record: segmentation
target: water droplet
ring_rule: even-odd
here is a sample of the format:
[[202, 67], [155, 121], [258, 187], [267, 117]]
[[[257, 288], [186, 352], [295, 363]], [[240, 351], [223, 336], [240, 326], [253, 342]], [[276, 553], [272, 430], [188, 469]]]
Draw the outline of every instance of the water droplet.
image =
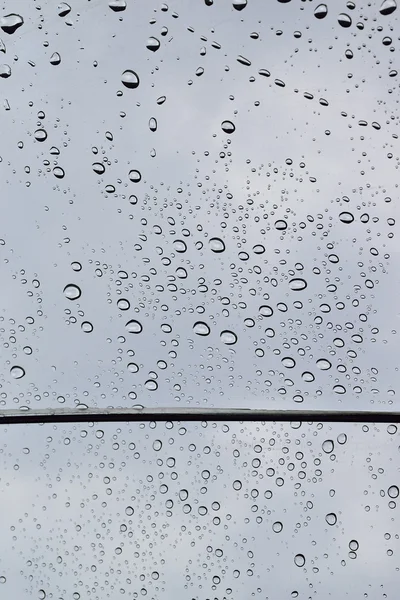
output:
[[129, 506], [127, 506], [125, 510], [125, 514], [128, 516], [132, 516], [134, 514], [134, 510], [133, 507]]
[[128, 310], [130, 307], [130, 302], [126, 299], [125, 299], [122, 298], [117, 301], [117, 305], [120, 310]]
[[134, 170], [129, 171], [129, 178], [133, 183], [137, 183], [141, 181], [141, 173], [137, 170], [134, 169]]
[[325, 519], [328, 525], [333, 526], [337, 523], [337, 517], [335, 513], [328, 513], [325, 517]]
[[108, 5], [109, 5], [110, 10], [111, 9], [115, 12], [120, 12], [125, 10], [127, 6], [127, 2], [124, 0], [110, 0]]
[[6, 583], [6, 577], [4, 576], [0, 576], [0, 583], [2, 584]]
[[73, 284], [68, 284], [63, 290], [65, 297], [69, 299], [70, 300], [77, 300], [81, 295], [81, 291], [79, 287], [77, 285]]
[[136, 89], [139, 85], [140, 81], [138, 76], [134, 71], [130, 70], [125, 70], [122, 74], [121, 78], [121, 82], [122, 82], [124, 86], [130, 89]]
[[283, 220], [277, 220], [275, 223], [275, 228], [280, 231], [287, 229], [287, 222]]
[[209, 326], [206, 323], [199, 321], [194, 324], [193, 329], [193, 330], [197, 335], [202, 336], [206, 336], [210, 334], [210, 330]]
[[161, 440], [155, 440], [152, 445], [153, 449], [156, 451], [160, 451], [162, 447], [162, 443]]
[[233, 8], [234, 8], [238, 11], [240, 11], [244, 9], [247, 5], [247, 0], [233, 0], [233, 4], [232, 2]]
[[337, 436], [337, 442], [342, 445], [346, 443], [347, 439], [347, 435], [344, 433], [342, 433]]
[[31, 347], [29, 346], [25, 346], [23, 349], [24, 353], [27, 355], [31, 355], [33, 351]]
[[58, 5], [57, 10], [58, 14], [60, 17], [64, 17], [68, 15], [71, 10], [71, 6], [65, 2], [62, 2]]
[[339, 218], [341, 222], [348, 224], [352, 223], [354, 220], [354, 216], [352, 213], [344, 211], [339, 214]]
[[359, 544], [357, 540], [352, 540], [349, 542], [349, 546], [350, 550], [355, 551], [357, 551], [359, 547]]
[[304, 279], [300, 278], [294, 278], [296, 279], [292, 279], [289, 283], [290, 289], [294, 291], [300, 291], [304, 290], [307, 286], [307, 282]]
[[273, 315], [273, 310], [270, 306], [266, 305], [263, 305], [259, 307], [259, 311], [262, 316], [265, 317], [269, 317]]
[[175, 240], [173, 243], [174, 248], [178, 253], [182, 253], [186, 252], [187, 248], [187, 247], [186, 243], [182, 240]]
[[323, 451], [328, 454], [332, 452], [334, 448], [334, 444], [333, 440], [328, 440], [330, 439], [323, 441], [322, 447]]
[[10, 370], [10, 372], [11, 376], [15, 379], [20, 379], [25, 376], [25, 371], [22, 367], [18, 366], [13, 366]]
[[60, 64], [61, 62], [61, 57], [59, 53], [58, 52], [54, 52], [51, 56], [49, 62], [51, 63], [49, 64], [55, 65], [55, 66]]
[[209, 243], [210, 247], [213, 252], [218, 253], [223, 252], [225, 249], [225, 245], [223, 241], [219, 238], [210, 238]]
[[0, 77], [5, 79], [11, 76], [12, 73], [11, 68], [10, 66], [6, 64], [2, 64], [1, 66], [0, 64]]
[[379, 11], [381, 15], [387, 16], [394, 12], [397, 8], [397, 2], [394, 0], [384, 0], [381, 5]]
[[42, 589], [40, 589], [38, 593], [39, 600], [44, 600], [46, 597], [46, 592]]
[[131, 373], [137, 373], [139, 370], [139, 366], [135, 363], [129, 363], [127, 366], [128, 371]]
[[326, 359], [318, 359], [316, 363], [319, 369], [324, 370], [329, 370], [331, 367], [332, 366], [330, 362]]
[[230, 121], [229, 120], [225, 120], [221, 123], [221, 127], [224, 132], [228, 134], [230, 134], [234, 133], [236, 128], [234, 124]]
[[90, 333], [93, 331], [93, 327], [92, 323], [88, 321], [83, 321], [81, 325], [82, 330], [86, 333]]
[[399, 495], [399, 490], [398, 486], [394, 485], [393, 485], [388, 488], [388, 496], [391, 498], [397, 498]]
[[132, 333], [137, 334], [141, 333], [143, 328], [141, 323], [139, 321], [135, 320], [131, 320], [126, 323], [125, 327], [129, 333]]
[[150, 131], [155, 132], [157, 129], [157, 121], [153, 116], [149, 121], [149, 127]]
[[64, 178], [65, 174], [65, 173], [64, 169], [58, 166], [56, 167], [54, 167], [53, 172], [54, 176], [58, 179], [60, 179]]
[[291, 368], [295, 367], [296, 363], [294, 359], [290, 357], [283, 357], [281, 363], [282, 361], [283, 366], [284, 366], [287, 368]]
[[151, 37], [147, 40], [146, 47], [146, 48], [153, 52], [156, 52], [160, 47], [160, 42], [157, 38], [153, 37]]
[[12, 14], [7, 15], [0, 18], [0, 26], [3, 31], [8, 34], [13, 34], [17, 29], [23, 25], [24, 21], [23, 17], [20, 15], [12, 13]]
[[352, 20], [350, 16], [345, 13], [341, 13], [338, 17], [338, 22], [341, 26], [345, 28], [349, 28], [352, 24]]
[[150, 379], [145, 382], [145, 386], [147, 390], [151, 391], [155, 391], [158, 389], [158, 385], [156, 381], [152, 379]]
[[164, 104], [166, 100], [166, 96], [161, 96], [156, 100], [158, 101], [156, 101], [158, 105], [160, 105]]
[[220, 337], [221, 340], [224, 344], [229, 345], [234, 345], [237, 341], [237, 337], [235, 333], [231, 331], [227, 330], [225, 330], [221, 332]]
[[321, 4], [317, 6], [314, 11], [314, 16], [318, 19], [322, 19], [326, 17], [328, 13], [328, 8], [326, 4]]
[[44, 142], [47, 138], [47, 134], [46, 130], [42, 129], [37, 129], [34, 134], [35, 139], [39, 142]]
[[301, 567], [303, 567], [304, 566], [306, 561], [304, 555], [300, 554], [297, 554], [294, 558], [294, 562], [296, 566]]
[[314, 381], [315, 379], [314, 375], [310, 372], [306, 372], [308, 371], [302, 373], [302, 377], [305, 382], [310, 383]]
[[346, 393], [346, 390], [344, 386], [340, 385], [336, 385], [333, 387], [333, 391], [338, 394], [342, 395]]
[[92, 168], [95, 173], [100, 175], [104, 173], [105, 172], [105, 168], [104, 164], [97, 162], [96, 162], [92, 164]]
[[275, 533], [279, 533], [283, 530], [283, 526], [282, 522], [278, 521], [273, 523], [272, 528]]
[[242, 482], [239, 480], [235, 480], [233, 483], [233, 489], [236, 489], [234, 490], [239, 491], [242, 487]]

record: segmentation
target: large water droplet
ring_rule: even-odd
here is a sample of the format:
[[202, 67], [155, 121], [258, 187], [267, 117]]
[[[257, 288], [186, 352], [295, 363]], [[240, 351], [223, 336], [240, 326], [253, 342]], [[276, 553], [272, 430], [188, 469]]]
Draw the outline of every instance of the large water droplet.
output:
[[224, 132], [228, 134], [230, 134], [234, 133], [236, 128], [232, 121], [226, 120], [225, 120], [221, 123], [221, 127]]
[[265, 317], [269, 317], [273, 315], [273, 310], [270, 306], [266, 305], [263, 305], [259, 307], [259, 311], [262, 316]]
[[287, 229], [287, 222], [283, 220], [277, 220], [275, 223], [275, 228], [280, 231]]
[[16, 14], [12, 13], [7, 15], [0, 18], [0, 26], [3, 31], [8, 34], [13, 34], [17, 29], [23, 25], [24, 21], [23, 16]]
[[220, 337], [221, 341], [225, 344], [228, 345], [232, 345], [236, 343], [237, 341], [237, 337], [235, 333], [231, 331], [227, 330], [225, 330], [221, 332]]
[[318, 359], [316, 363], [319, 369], [324, 370], [329, 370], [331, 367], [332, 366], [330, 362], [326, 359]]
[[9, 65], [5, 64], [1, 64], [0, 67], [0, 77], [4, 79], [8, 78], [10, 77], [12, 73], [11, 68]]
[[117, 301], [117, 305], [120, 310], [128, 310], [130, 307], [130, 302], [126, 299], [125, 299], [122, 298]]
[[135, 320], [131, 320], [126, 323], [125, 327], [129, 333], [132, 333], [137, 334], [141, 333], [143, 328], [141, 323], [139, 321]]
[[58, 52], [54, 52], [51, 56], [49, 60], [50, 64], [51, 64], [55, 66], [60, 64], [61, 62], [61, 57], [59, 53]]
[[57, 10], [58, 14], [60, 17], [64, 17], [68, 15], [71, 10], [71, 6], [65, 2], [62, 2], [58, 5]]
[[345, 28], [349, 28], [352, 24], [352, 20], [350, 16], [345, 13], [341, 13], [338, 17], [338, 22], [341, 26]]
[[302, 554], [297, 554], [294, 558], [294, 562], [296, 566], [301, 567], [303, 567], [304, 566], [306, 561], [304, 555]]
[[337, 517], [335, 513], [328, 513], [325, 517], [325, 519], [328, 525], [333, 526], [337, 523]]
[[384, 0], [381, 5], [380, 9], [379, 10], [380, 14], [387, 16], [394, 12], [397, 8], [397, 2], [394, 0]]
[[328, 439], [323, 442], [322, 447], [323, 451], [328, 454], [332, 452], [334, 448], [334, 444], [333, 440]]
[[25, 374], [25, 370], [20, 366], [13, 366], [10, 370], [10, 372], [11, 376], [15, 379], [21, 379]]
[[69, 299], [70, 300], [77, 300], [81, 295], [81, 290], [77, 285], [73, 284], [68, 284], [63, 290], [65, 297]]
[[54, 167], [53, 172], [54, 176], [58, 179], [60, 179], [64, 178], [65, 174], [65, 173], [64, 169], [58, 166], [56, 167]]
[[283, 366], [284, 366], [287, 368], [294, 368], [296, 364], [295, 360], [293, 358], [289, 357], [283, 357], [281, 363], [282, 361]]
[[210, 247], [213, 252], [218, 253], [223, 252], [225, 249], [225, 245], [223, 241], [219, 238], [210, 238], [209, 243]]
[[210, 330], [209, 326], [206, 323], [199, 321], [195, 323], [193, 327], [193, 331], [198, 335], [202, 336], [206, 336], [210, 334]]
[[156, 52], [160, 47], [160, 42], [157, 38], [153, 37], [151, 37], [147, 40], [146, 47], [146, 48], [152, 51], [152, 52]]
[[37, 129], [34, 134], [35, 139], [39, 142], [44, 142], [47, 138], [47, 134], [46, 130], [42, 129]]
[[121, 82], [122, 82], [124, 86], [130, 89], [134, 89], [138, 87], [140, 82], [138, 75], [133, 71], [131, 70], [125, 70], [122, 74], [121, 78]]
[[141, 176], [142, 178], [140, 171], [139, 171], [135, 169], [130, 171], [129, 172], [129, 179], [134, 183], [139, 183], [141, 180]]
[[96, 162], [92, 164], [93, 171], [97, 174], [101, 175], [102, 174], [105, 172], [105, 168], [104, 164], [97, 162]]
[[275, 533], [279, 533], [283, 530], [283, 526], [282, 522], [278, 521], [273, 523], [272, 528]]
[[153, 117], [151, 117], [149, 121], [149, 127], [150, 131], [155, 132], [157, 129], [157, 120]]
[[344, 386], [340, 385], [336, 385], [333, 387], [333, 391], [338, 394], [342, 395], [346, 393], [346, 388]]
[[240, 11], [244, 9], [247, 5], [247, 0], [233, 0], [232, 4], [234, 9], [235, 8], [238, 11]]
[[393, 485], [388, 488], [388, 496], [391, 498], [397, 498], [399, 495], [399, 490], [398, 486], [394, 485]]
[[289, 283], [290, 289], [294, 291], [300, 291], [304, 290], [307, 286], [307, 282], [304, 279], [300, 278], [294, 278], [296, 279], [292, 279]]
[[127, 6], [127, 2], [124, 0], [110, 0], [108, 5], [109, 5], [110, 10], [111, 9], [115, 12], [120, 12], [125, 10]]
[[322, 19], [326, 17], [328, 13], [328, 8], [326, 4], [321, 4], [317, 6], [314, 11], [314, 16], [318, 19]]
[[145, 387], [150, 391], [156, 391], [158, 388], [158, 384], [155, 380], [151, 379], [150, 379], [145, 382]]
[[352, 223], [354, 220], [354, 215], [351, 213], [346, 211], [339, 213], [339, 218], [341, 222], [348, 224]]
[[82, 330], [86, 333], [90, 333], [93, 331], [93, 327], [92, 323], [88, 321], [83, 321], [81, 325]]
[[310, 383], [314, 381], [315, 379], [314, 375], [310, 372], [306, 372], [308, 371], [302, 373], [302, 378], [305, 382]]

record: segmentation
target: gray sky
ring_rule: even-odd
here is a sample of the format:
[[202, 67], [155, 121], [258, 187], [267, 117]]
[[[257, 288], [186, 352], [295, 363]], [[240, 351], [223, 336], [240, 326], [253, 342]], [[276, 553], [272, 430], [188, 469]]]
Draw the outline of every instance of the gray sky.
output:
[[[382, 16], [379, 3], [328, 3], [328, 15], [320, 20], [313, 15], [318, 2], [250, 0], [240, 12], [228, 0], [215, 0], [210, 7], [202, 0], [157, 3], [127, 0], [126, 11], [113, 11], [106, 0], [70, 0], [71, 12], [61, 17], [56, 1], [9, 0], [1, 2], [3, 52], [0, 85], [0, 175], [2, 186], [0, 337], [2, 352], [0, 402], [2, 407], [113, 406], [221, 406], [356, 409], [397, 407], [398, 379], [399, 252], [397, 243], [398, 149], [398, 79], [395, 62], [399, 10]], [[340, 574], [342, 591], [364, 593], [379, 599], [381, 583], [395, 584], [383, 536], [393, 515], [364, 464], [369, 452], [383, 461], [375, 468], [392, 469], [393, 437], [383, 432], [364, 434], [352, 427], [353, 445], [334, 461], [334, 474], [327, 462], [318, 494], [307, 470], [305, 500], [295, 500], [293, 485], [274, 510], [287, 505], [281, 563], [274, 557], [276, 583], [269, 593], [264, 590], [270, 554], [266, 558], [250, 501], [231, 495], [231, 472], [251, 478], [249, 467], [231, 461], [231, 441], [216, 495], [231, 506], [232, 521], [214, 536], [230, 535], [228, 580], [241, 559], [241, 537], [257, 538], [257, 575], [250, 587], [239, 578], [236, 591], [289, 598], [284, 565], [299, 576], [290, 557], [298, 535], [307, 557], [307, 573], [298, 584], [299, 598], [318, 595], [340, 597], [328, 586]], [[56, 598], [72, 598], [65, 583], [56, 588], [49, 564], [55, 561], [49, 535], [61, 545], [65, 527], [61, 506], [70, 501], [74, 528], [82, 501], [86, 523], [102, 501], [112, 502], [96, 478], [89, 480], [88, 471], [108, 462], [113, 429], [109, 428], [107, 444], [94, 459], [78, 427], [65, 450], [63, 428], [55, 429], [48, 451], [43, 427], [29, 430], [10, 429], [4, 437], [5, 477], [1, 502], [17, 523], [25, 509], [14, 498], [29, 496], [26, 539], [35, 539], [32, 502], [40, 512], [56, 486], [60, 503], [43, 526], [50, 528], [38, 539], [34, 559], [46, 564], [39, 576], [18, 544], [7, 568], [15, 570], [7, 593], [25, 599], [31, 580], [33, 595], [45, 587]], [[227, 594], [210, 588], [207, 561], [197, 548], [190, 559], [190, 537], [180, 537], [181, 511], [169, 520], [168, 554], [182, 578], [178, 583], [171, 561], [162, 576], [170, 582], [151, 597], [181, 592], [201, 598]], [[306, 535], [294, 533], [296, 522], [307, 523], [299, 504], [314, 495], [319, 514], [324, 515], [327, 494], [337, 476], [343, 489], [341, 538], [332, 542], [334, 555], [310, 582], [321, 587], [308, 588], [313, 554], [323, 563], [325, 549], [312, 548], [313, 532], [329, 548], [324, 517], [313, 518]], [[348, 542], [366, 526], [370, 529], [358, 561], [346, 559]], [[263, 435], [251, 424], [236, 427], [238, 444]], [[11, 468], [25, 444], [38, 452], [16, 473]], [[4, 17], [13, 12], [23, 16], [24, 24], [9, 35]], [[189, 483], [200, 477], [202, 459], [185, 468]], [[366, 516], [363, 494], [370, 484], [377, 498]], [[131, 69], [140, 80], [136, 88], [124, 86], [123, 73]], [[301, 440], [299, 449], [305, 453], [317, 430], [315, 425]], [[62, 569], [72, 577], [80, 558], [75, 554]], [[109, 578], [110, 558], [104, 561], [99, 587]], [[155, 462], [142, 468], [144, 475], [159, 477]], [[95, 532], [88, 529], [84, 544], [89, 557]], [[339, 565], [342, 557], [356, 570], [346, 577]], [[112, 591], [100, 589], [80, 596], [104, 598]], [[146, 454], [148, 443], [137, 426], [134, 433]], [[348, 29], [337, 22], [341, 11], [352, 18]], [[182, 559], [193, 582], [184, 590]], [[156, 53], [147, 48], [150, 36], [161, 42]], [[65, 542], [72, 557], [73, 535], [69, 530]], [[235, 124], [234, 133], [223, 131], [224, 120]], [[81, 295], [71, 301], [71, 285], [79, 287]], [[41, 463], [46, 451], [51, 455], [51, 468]], [[123, 490], [123, 467], [114, 488]], [[358, 523], [355, 534], [347, 534], [350, 523]], [[127, 442], [127, 425], [118, 436]], [[199, 575], [208, 582], [197, 590]], [[112, 558], [114, 568], [126, 558]], [[84, 499], [97, 494], [96, 505]], [[192, 426], [196, 438], [202, 427]], [[119, 509], [111, 505], [110, 519]]]

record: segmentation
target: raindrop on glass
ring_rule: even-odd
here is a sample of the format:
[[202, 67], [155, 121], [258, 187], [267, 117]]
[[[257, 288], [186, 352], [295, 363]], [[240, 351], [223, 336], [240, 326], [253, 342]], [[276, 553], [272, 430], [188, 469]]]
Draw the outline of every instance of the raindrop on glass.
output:
[[234, 133], [236, 128], [234, 124], [230, 121], [229, 120], [225, 120], [221, 123], [221, 127], [224, 132], [228, 134], [230, 134]]
[[68, 284], [63, 290], [65, 297], [69, 299], [70, 300], [77, 300], [81, 295], [81, 290], [77, 285], [73, 284]]
[[24, 21], [23, 17], [20, 15], [12, 13], [7, 15], [0, 18], [0, 26], [3, 31], [8, 34], [13, 34], [17, 29], [23, 25]]
[[130, 70], [125, 70], [122, 74], [121, 78], [121, 82], [122, 82], [124, 86], [130, 89], [134, 89], [138, 87], [140, 82], [138, 76], [134, 71]]
[[209, 326], [206, 323], [199, 321], [194, 324], [193, 329], [193, 330], [197, 335], [202, 336], [206, 336], [210, 334], [210, 330]]
[[220, 337], [221, 340], [224, 344], [229, 345], [234, 345], [237, 341], [237, 337], [235, 333], [231, 331], [227, 330], [225, 330], [221, 332]]
[[10, 370], [10, 372], [11, 376], [15, 379], [20, 379], [25, 376], [25, 371], [22, 367], [18, 366], [13, 366]]
[[143, 328], [141, 323], [139, 321], [135, 320], [131, 320], [126, 323], [125, 327], [129, 333], [132, 333], [137, 334], [141, 333]]

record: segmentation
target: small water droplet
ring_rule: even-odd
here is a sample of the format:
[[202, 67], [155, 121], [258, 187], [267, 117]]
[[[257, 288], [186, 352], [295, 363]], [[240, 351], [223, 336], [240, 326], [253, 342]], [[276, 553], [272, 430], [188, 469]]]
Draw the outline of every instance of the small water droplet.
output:
[[328, 8], [326, 4], [320, 4], [315, 8], [314, 12], [314, 16], [318, 19], [322, 19], [326, 17], [328, 13]]
[[280, 231], [286, 230], [288, 225], [287, 226], [287, 222], [283, 220], [277, 220], [275, 223], [275, 228]]
[[46, 597], [46, 592], [42, 589], [40, 589], [38, 593], [39, 600], [44, 600]]
[[83, 321], [81, 325], [82, 330], [86, 333], [90, 333], [93, 331], [93, 327], [92, 323], [88, 321]]
[[381, 5], [379, 11], [383, 16], [387, 16], [394, 12], [397, 8], [397, 2], [394, 0], [384, 0]]
[[234, 332], [227, 330], [225, 330], [221, 332], [220, 337], [221, 340], [224, 344], [229, 345], [234, 345], [237, 341], [237, 336]]
[[11, 376], [15, 379], [21, 379], [25, 374], [25, 370], [20, 366], [13, 366], [10, 370], [10, 372]]
[[34, 134], [35, 139], [39, 142], [44, 142], [47, 138], [47, 134], [46, 130], [42, 129], [37, 129]]
[[306, 372], [308, 371], [302, 373], [302, 378], [305, 382], [310, 383], [314, 381], [315, 379], [314, 375], [310, 372]]
[[337, 436], [337, 442], [342, 445], [346, 443], [347, 439], [347, 435], [344, 433], [342, 433]]
[[125, 299], [122, 298], [117, 301], [117, 305], [120, 310], [128, 310], [130, 307], [130, 302], [126, 299]]
[[137, 373], [139, 370], [139, 366], [135, 363], [129, 363], [127, 366], [128, 371], [131, 373]]
[[100, 175], [104, 173], [105, 172], [105, 168], [104, 164], [97, 162], [96, 162], [92, 164], [92, 168], [95, 173]]
[[6, 577], [4, 576], [0, 576], [0, 584], [2, 584], [6, 583]]
[[202, 336], [206, 336], [210, 334], [210, 330], [209, 326], [206, 323], [199, 321], [194, 324], [193, 329], [193, 330], [197, 335]]
[[134, 71], [130, 70], [126, 70], [122, 73], [121, 80], [122, 84], [129, 89], [136, 89], [139, 85], [140, 81], [138, 76]]
[[150, 379], [145, 382], [145, 387], [150, 391], [155, 391], [158, 389], [158, 385], [156, 381], [152, 379]]
[[306, 561], [304, 555], [302, 554], [297, 554], [294, 558], [294, 562], [296, 566], [301, 567], [303, 567], [304, 566]]
[[77, 285], [73, 284], [68, 284], [63, 290], [65, 297], [69, 299], [70, 300], [77, 300], [81, 295], [81, 290]]
[[307, 282], [304, 279], [300, 278], [294, 278], [296, 279], [292, 279], [289, 283], [290, 289], [294, 291], [300, 291], [304, 290], [307, 286]]
[[126, 323], [125, 327], [129, 333], [132, 333], [137, 334], [141, 333], [143, 328], [141, 323], [139, 321], [135, 320], [131, 320]]
[[352, 540], [349, 542], [349, 546], [350, 550], [354, 551], [354, 552], [358, 550], [359, 548], [359, 544], [357, 540]]
[[394, 485], [393, 485], [388, 488], [388, 496], [391, 498], [397, 498], [399, 495], [399, 490], [398, 486]]
[[33, 351], [31, 347], [29, 346], [25, 346], [23, 349], [24, 353], [27, 355], [31, 355]]
[[23, 16], [16, 14], [12, 13], [7, 15], [0, 18], [0, 26], [3, 31], [8, 34], [13, 34], [17, 29], [23, 25], [24, 21]]
[[12, 73], [11, 68], [9, 65], [5, 64], [1, 64], [0, 67], [0, 77], [4, 79], [8, 78], [10, 77]]
[[294, 368], [296, 364], [295, 360], [293, 358], [289, 357], [283, 357], [281, 363], [282, 361], [283, 366], [284, 366], [287, 368]]
[[340, 385], [336, 385], [333, 387], [333, 391], [338, 394], [342, 395], [346, 393], [346, 388], [344, 386]]
[[239, 480], [235, 480], [232, 485], [233, 485], [233, 490], [234, 488], [237, 492], [238, 491], [242, 488], [242, 482]]
[[153, 37], [151, 37], [147, 40], [146, 47], [146, 48], [153, 52], [156, 52], [160, 47], [160, 42], [157, 38]]
[[234, 133], [236, 128], [232, 121], [226, 120], [225, 120], [221, 123], [221, 127], [224, 132], [228, 134], [230, 134]]
[[328, 513], [325, 517], [325, 519], [328, 525], [333, 526], [337, 523], [337, 517], [335, 513]]
[[150, 131], [155, 132], [157, 129], [157, 122], [156, 118], [152, 117], [151, 117], [149, 121], [149, 127]]

